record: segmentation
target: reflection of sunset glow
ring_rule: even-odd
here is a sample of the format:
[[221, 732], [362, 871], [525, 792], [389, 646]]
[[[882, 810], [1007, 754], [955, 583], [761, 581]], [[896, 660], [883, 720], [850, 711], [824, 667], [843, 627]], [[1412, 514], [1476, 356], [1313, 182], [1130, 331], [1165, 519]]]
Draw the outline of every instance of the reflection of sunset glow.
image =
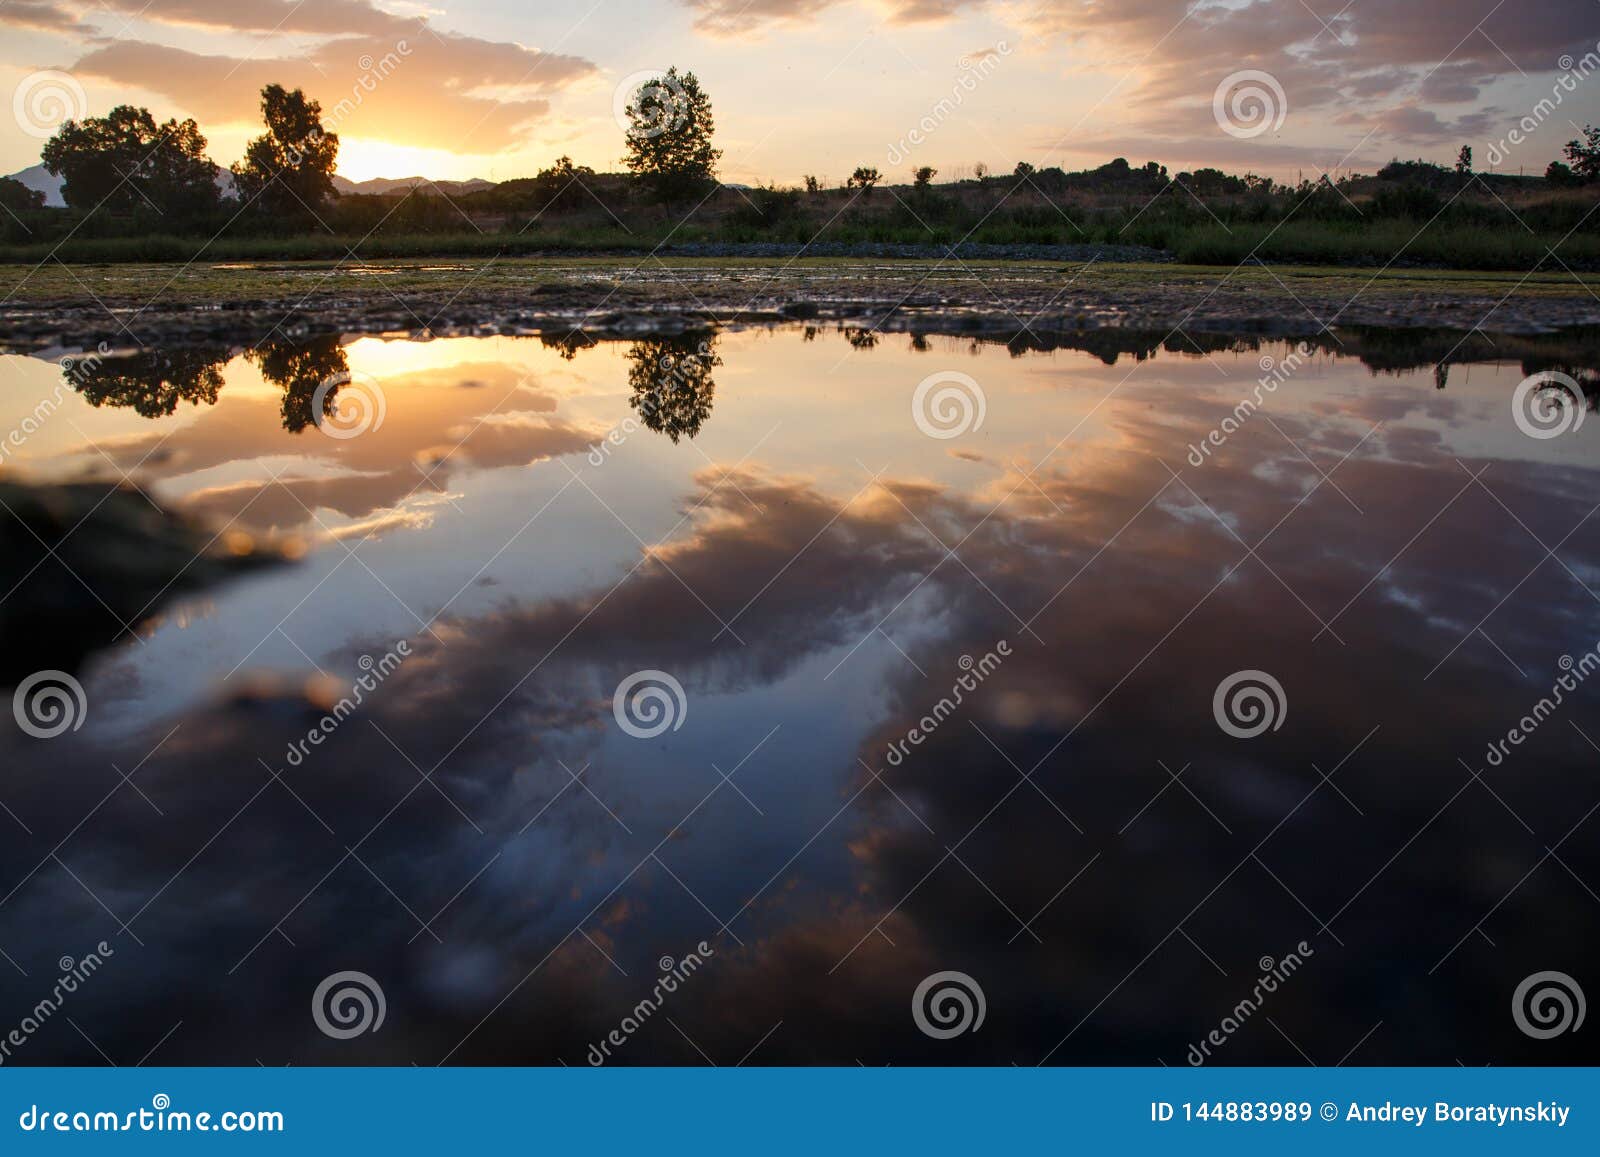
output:
[[[1493, 802], [1468, 794], [1456, 759], [1528, 706], [1528, 672], [1550, 669], [1589, 619], [1600, 529], [1590, 513], [1596, 424], [1559, 447], [1518, 434], [1505, 405], [1518, 367], [1476, 362], [1470, 374], [1375, 374], [1355, 358], [1318, 357], [1195, 468], [1183, 448], [1231, 413], [1267, 348], [1187, 354], [1158, 349], [1133, 378], [1121, 352], [1037, 351], [890, 336], [860, 351], [832, 329], [721, 333], [709, 379], [652, 376], [669, 347], [656, 340], [583, 348], [571, 361], [536, 339], [322, 342], [225, 361], [223, 388], [144, 419], [171, 383], [100, 382], [61, 411], [91, 439], [115, 419], [105, 452], [171, 504], [232, 526], [226, 543], [292, 526], [309, 544], [304, 559], [146, 619], [142, 645], [111, 647], [87, 670], [93, 747], [7, 752], [8, 792], [53, 828], [81, 812], [80, 783], [126, 746], [138, 759], [177, 722], [183, 733], [139, 770], [175, 823], [215, 831], [259, 785], [216, 775], [281, 747], [326, 697], [305, 690], [319, 668], [334, 685], [404, 638], [414, 652], [330, 744], [308, 789], [342, 835], [396, 798], [397, 750], [438, 779], [473, 821], [430, 799], [371, 842], [374, 869], [403, 896], [461, 893], [442, 944], [414, 947], [410, 922], [361, 924], [374, 946], [415, 971], [408, 1036], [372, 1037], [370, 1059], [403, 1063], [408, 1048], [475, 1061], [554, 1062], [638, 998], [611, 990], [594, 945], [638, 976], [671, 944], [696, 943], [712, 908], [740, 940], [675, 1009], [709, 1051], [736, 1057], [780, 1019], [770, 1060], [928, 1061], [923, 1036], [899, 1032], [908, 992], [940, 964], [966, 960], [1008, 994], [962, 1059], [974, 1063], [1172, 1058], [1237, 997], [1232, 982], [1165, 935], [1196, 899], [1195, 938], [1230, 961], [1306, 935], [1422, 974], [1539, 853]], [[289, 804], [260, 812], [212, 873], [172, 876], [171, 849], [151, 850], [147, 817], [108, 812], [74, 841], [74, 856], [137, 895], [171, 887], [153, 910], [186, 938], [159, 960], [164, 976], [204, 976], [228, 998], [184, 1038], [196, 1055], [238, 1061], [241, 1047], [302, 1059], [291, 1018], [262, 1003], [301, 983], [370, 911], [371, 888], [357, 872], [327, 876], [282, 943], [250, 944], [328, 869], [326, 855], [283, 856], [320, 836]], [[343, 365], [386, 391], [387, 421], [345, 441], [300, 424], [295, 372]], [[1518, 768], [1518, 810], [1564, 818], [1593, 754], [1576, 732], [1549, 726]], [[679, 681], [693, 707], [683, 731], [641, 746], [610, 724], [618, 682], [647, 662]], [[1292, 994], [1297, 1045], [1337, 1058], [1371, 993], [1309, 969]], [[1243, 745], [1216, 726], [1212, 690], [1245, 666], [1271, 671], [1292, 704], [1286, 725]], [[917, 381], [957, 364], [986, 394], [984, 426], [949, 441], [922, 434], [910, 410]], [[1502, 906], [1561, 958], [1586, 940], [1565, 875], [1531, 873]], [[1369, 1045], [1377, 1055], [1445, 1056], [1481, 1021], [1427, 1016], [1391, 1025]], [[108, 980], [138, 1013], [99, 1026], [129, 1056], [178, 1017], [150, 1006], [148, 976]], [[1502, 989], [1495, 952], [1461, 951], [1438, 1005]], [[1011, 650], [946, 726], [925, 724], [936, 701], [1003, 638]], [[687, 425], [634, 426], [593, 460], [594, 440], [642, 413], [640, 391], [697, 389], [655, 412], [689, 413]], [[1241, 1062], [1294, 1059], [1271, 1033], [1229, 1044]], [[1562, 563], [1528, 572], [1544, 551], [1494, 497], [1560, 544]], [[6, 943], [30, 943], [29, 911], [0, 910]], [[639, 1038], [638, 1059], [677, 1063], [676, 1041]], [[916, 727], [925, 740], [887, 773], [885, 751]], [[1239, 854], [1282, 817], [1253, 871], [1238, 872]], [[733, 769], [759, 814], [717, 782], [709, 760]], [[1508, 871], [1459, 874], [1462, 845]], [[1575, 873], [1595, 872], [1593, 843], [1565, 848]], [[0, 866], [24, 873], [34, 860], [0, 841]], [[1278, 886], [1281, 879], [1330, 922], [1324, 932]], [[1463, 797], [1444, 831], [1428, 827], [1451, 792]], [[630, 829], [575, 793], [567, 768]], [[980, 881], [940, 856], [956, 840]], [[24, 446], [42, 468], [64, 451]], [[663, 862], [629, 874], [653, 843]], [[217, 978], [219, 943], [239, 974]], [[495, 1004], [522, 977], [527, 999]]]

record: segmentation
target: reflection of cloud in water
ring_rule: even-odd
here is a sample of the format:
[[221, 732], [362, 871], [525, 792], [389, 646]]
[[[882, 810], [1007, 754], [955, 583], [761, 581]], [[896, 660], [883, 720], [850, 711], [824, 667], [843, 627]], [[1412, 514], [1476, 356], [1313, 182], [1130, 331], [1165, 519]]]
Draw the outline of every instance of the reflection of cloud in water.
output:
[[[672, 1017], [717, 1061], [737, 1060], [781, 1020], [753, 1062], [1171, 1062], [1235, 1005], [1258, 959], [1309, 940], [1317, 954], [1265, 1010], [1295, 1045], [1258, 1018], [1227, 1044], [1224, 1062], [1335, 1062], [1382, 1020], [1354, 1058], [1367, 1063], [1533, 1060], [1501, 1006], [1522, 975], [1576, 958], [1595, 928], [1591, 896], [1543, 856], [1594, 803], [1591, 750], [1570, 726], [1540, 728], [1509, 771], [1471, 780], [1484, 744], [1525, 710], [1560, 654], [1595, 642], [1592, 600], [1553, 560], [1525, 579], [1550, 542], [1581, 575], [1600, 563], [1600, 530], [1569, 469], [1496, 461], [1478, 484], [1400, 412], [1325, 483], [1289, 439], [1329, 471], [1381, 415], [1353, 396], [1324, 414], [1286, 407], [1240, 433], [1203, 469], [1166, 470], [1234, 401], [1172, 384], [1108, 403], [1109, 434], [1056, 457], [1029, 481], [1011, 464], [974, 494], [892, 472], [859, 496], [758, 466], [704, 468], [684, 500], [688, 529], [636, 567], [572, 597], [518, 601], [442, 621], [371, 702], [280, 784], [264, 769], [323, 712], [281, 688], [196, 707], [134, 778], [164, 816], [124, 787], [62, 848], [62, 859], [142, 940], [82, 997], [82, 1022], [113, 1057], [139, 1056], [180, 1018], [162, 1061], [573, 1062], [638, 999], [654, 960], [712, 939], [717, 960], [673, 998]], [[173, 726], [162, 720], [125, 751], [103, 748], [93, 730], [46, 747], [7, 736], [5, 799], [37, 834], [0, 848], [0, 881], [20, 881], [102, 792]], [[111, 919], [49, 861], [0, 908], [0, 944], [31, 971]], [[313, 1031], [303, 1008], [318, 979], [347, 966], [377, 975], [391, 1002], [385, 1033], [336, 1046]], [[618, 736], [609, 701], [619, 679], [646, 665], [673, 672], [691, 697], [685, 731], [649, 743]], [[930, 1043], [909, 1018], [910, 992], [942, 967], [977, 976], [990, 1002], [981, 1033]], [[1269, 668], [1290, 699], [1286, 727], [1245, 743], [1216, 728], [1210, 698], [1220, 679], [1244, 667]], [[899, 768], [882, 757], [950, 686], [962, 655], [981, 656], [1003, 636], [1015, 654]], [[628, 1044], [625, 1061], [700, 1062], [669, 1024], [653, 1023]], [[39, 1059], [86, 1059], [76, 1034], [50, 1031], [30, 1046]], [[1581, 831], [1560, 852], [1578, 878], [1596, 880], [1600, 859]], [[765, 816], [720, 781], [778, 723], [781, 729], [733, 775]], [[1543, 1062], [1578, 1059], [1570, 1038], [1541, 1044]], [[1458, 938], [1494, 908], [1493, 944]], [[1515, 587], [1484, 638], [1461, 636]], [[1429, 385], [1428, 420], [1453, 420]]]

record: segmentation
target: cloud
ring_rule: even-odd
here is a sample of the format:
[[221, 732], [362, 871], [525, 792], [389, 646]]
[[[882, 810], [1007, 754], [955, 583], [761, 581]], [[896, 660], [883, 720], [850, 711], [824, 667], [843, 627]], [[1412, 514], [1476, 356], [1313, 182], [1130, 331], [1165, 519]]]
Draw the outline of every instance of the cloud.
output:
[[760, 32], [771, 26], [809, 20], [834, 6], [842, 0], [682, 0], [695, 13], [694, 26], [697, 31], [715, 37], [736, 37]]
[[[284, 768], [283, 752], [327, 711], [327, 695], [303, 679], [250, 682], [125, 735], [100, 722], [46, 744], [0, 731], [7, 803], [38, 835], [0, 841], [0, 943], [31, 974], [105, 936], [118, 956], [72, 999], [93, 1046], [62, 1022], [27, 1046], [38, 1064], [147, 1054], [167, 1063], [575, 1063], [650, 990], [658, 957], [711, 941], [712, 961], [624, 1051], [623, 1063], [734, 1062], [833, 1063], [1174, 1062], [1235, 1006], [1259, 959], [1311, 941], [1316, 957], [1272, 1000], [1294, 1046], [1260, 1020], [1226, 1047], [1238, 1064], [1344, 1056], [1386, 1007], [1394, 975], [1421, 976], [1487, 909], [1539, 935], [1543, 955], [1580, 953], [1592, 926], [1569, 918], [1576, 888], [1562, 872], [1522, 878], [1538, 847], [1454, 762], [1529, 701], [1529, 682], [1480, 639], [1417, 689], [1502, 589], [1528, 584], [1491, 628], [1497, 647], [1546, 660], [1569, 649], [1587, 595], [1562, 571], [1527, 578], [1532, 542], [1487, 494], [1461, 492], [1457, 458], [1502, 394], [1327, 368], [1275, 396], [1273, 424], [1247, 424], [1187, 483], [1260, 552], [1255, 559], [1161, 465], [1234, 412], [1240, 382], [1171, 343], [1156, 374], [1100, 407], [1107, 431], [1023, 479], [999, 448], [992, 480], [976, 493], [893, 476], [860, 495], [753, 465], [705, 467], [682, 498], [693, 525], [627, 577], [449, 616], [302, 766]], [[1503, 1028], [1468, 1014], [1506, 986], [1503, 958], [1463, 951], [1361, 1050], [1364, 1061], [1412, 1063], [1506, 1047]], [[1484, 481], [1549, 541], [1581, 522], [1592, 503], [1590, 477], [1500, 458]], [[1592, 750], [1567, 728], [1547, 727], [1522, 751], [1517, 809], [1559, 834]], [[683, 733], [619, 743], [610, 696], [619, 679], [648, 662], [679, 677], [692, 704]], [[318, 1034], [304, 1006], [325, 975], [354, 966], [380, 979], [392, 1019], [383, 1032], [340, 1043]], [[1255, 661], [1268, 664], [1290, 697], [1283, 729], [1242, 744], [1215, 727], [1211, 695], [1221, 676]], [[915, 1030], [907, 1006], [918, 981], [944, 967], [977, 976], [990, 1000], [982, 1032], [935, 1043]], [[1013, 653], [903, 764], [886, 768], [885, 752], [1002, 636]], [[1057, 357], [1036, 378], [1099, 399], [1085, 359]], [[395, 640], [367, 637], [318, 662], [342, 677]], [[21, 983], [0, 991], [0, 1024], [23, 1018], [40, 994]], [[708, 765], [727, 746], [736, 782], [766, 813], [754, 814]], [[1594, 879], [1595, 841], [1571, 840], [1573, 872]], [[1581, 568], [1600, 546], [1590, 524], [1564, 548]], [[708, 607], [737, 620], [743, 643], [721, 636]], [[119, 788], [80, 832], [84, 800]], [[1341, 641], [1310, 638], [1338, 608]], [[114, 778], [128, 767], [159, 815]], [[1028, 617], [1043, 643], [1022, 637], [1006, 606]], [[928, 528], [962, 544], [959, 568]], [[1416, 539], [1420, 519], [1449, 506], [1431, 533]], [[775, 722], [783, 731], [735, 766]], [[1341, 462], [1379, 417], [1385, 427]], [[44, 854], [68, 830], [59, 864]]]
[[143, 41], [119, 41], [94, 49], [75, 64], [76, 73], [161, 93], [206, 125], [257, 121], [260, 88], [272, 82], [302, 88], [321, 102], [331, 128], [343, 135], [460, 151], [497, 152], [520, 144], [528, 127], [548, 113], [548, 95], [596, 72], [594, 66], [582, 58], [451, 34], [436, 35], [412, 21], [409, 37], [346, 36], [324, 43], [302, 56], [260, 60], [205, 54]]
[[[42, 0], [22, 0], [0, 9], [0, 22], [80, 36], [87, 50], [72, 68], [79, 75], [160, 94], [205, 125], [256, 123], [260, 89], [269, 82], [302, 89], [322, 103], [326, 117], [340, 110], [332, 127], [348, 136], [463, 152], [495, 153], [521, 145], [529, 129], [550, 114], [549, 97], [598, 73], [595, 64], [581, 57], [433, 29], [424, 18], [388, 12], [364, 0], [332, 0], [310, 4], [279, 0], [235, 0], [226, 4], [185, 0], [106, 0], [102, 16], [126, 19], [114, 38], [85, 26], [70, 8]], [[247, 56], [207, 53], [162, 42], [162, 27], [247, 34], [265, 42]]]
[[78, 15], [53, 4], [31, 0], [15, 0], [0, 6], [0, 24], [53, 32], [71, 32], [83, 29]]

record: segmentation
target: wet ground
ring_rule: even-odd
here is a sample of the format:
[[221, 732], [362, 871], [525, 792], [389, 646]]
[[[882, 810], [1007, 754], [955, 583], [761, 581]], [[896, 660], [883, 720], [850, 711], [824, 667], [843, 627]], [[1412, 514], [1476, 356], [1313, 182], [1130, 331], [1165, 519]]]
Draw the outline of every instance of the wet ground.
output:
[[1528, 274], [1243, 265], [1233, 269], [1105, 261], [879, 260], [844, 259], [700, 260], [646, 256], [635, 259], [499, 259], [484, 261], [322, 262], [0, 267], [0, 337], [9, 348], [68, 351], [106, 345], [116, 349], [199, 341], [250, 344], [317, 333], [368, 333], [419, 337], [504, 334], [609, 337], [678, 332], [711, 324], [758, 324], [789, 320], [840, 321], [877, 331], [970, 334], [1052, 341], [1109, 330], [1314, 336], [1342, 327], [1443, 328], [1492, 334], [1535, 335], [1600, 324], [1600, 278], [1561, 270]]
[[[104, 964], [5, 1059], [9, 1063], [588, 1063], [751, 1063], [1191, 1063], [1202, 1044], [1207, 1063], [1567, 1063], [1590, 1059], [1579, 1033], [1538, 1039], [1519, 1028], [1512, 995], [1529, 975], [1556, 969], [1589, 983], [1600, 910], [1600, 714], [1600, 485], [1592, 335], [1337, 328], [1305, 343], [1216, 331], [1022, 329], [959, 335], [826, 321], [708, 328], [687, 314], [623, 341], [580, 330], [521, 336], [230, 335], [58, 363], [70, 335], [15, 332], [0, 370], [9, 520], [2, 623], [9, 670], [70, 676], [59, 715], [0, 733], [0, 1030], [29, 1019], [68, 965], [105, 943]], [[352, 971], [382, 994], [382, 1024], [330, 1034], [326, 981]], [[161, 550], [122, 543], [118, 574], [87, 571], [117, 509]], [[1535, 372], [1565, 374], [1571, 395], [1520, 390]], [[929, 1004], [953, 982], [970, 1003]]]

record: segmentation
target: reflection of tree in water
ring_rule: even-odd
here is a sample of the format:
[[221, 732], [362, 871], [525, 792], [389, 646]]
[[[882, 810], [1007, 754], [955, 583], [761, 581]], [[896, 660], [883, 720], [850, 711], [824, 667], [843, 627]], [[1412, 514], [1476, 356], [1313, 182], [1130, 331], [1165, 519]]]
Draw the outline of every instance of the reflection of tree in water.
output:
[[711, 371], [723, 363], [715, 353], [715, 337], [680, 336], [639, 340], [633, 343], [627, 355], [630, 363], [629, 382], [634, 394], [629, 401], [647, 428], [666, 435], [675, 443], [683, 436], [695, 437], [711, 413], [715, 385]]
[[[329, 334], [302, 341], [265, 343], [245, 352], [246, 358], [258, 368], [264, 379], [285, 390], [281, 408], [284, 429], [297, 434], [315, 421], [314, 397], [318, 388], [335, 375], [348, 375], [348, 361], [338, 335]], [[335, 385], [327, 391], [322, 400], [322, 414], [333, 414], [339, 386]]]
[[130, 355], [101, 358], [89, 357], [73, 364], [67, 372], [68, 380], [92, 406], [129, 407], [148, 419], [173, 415], [179, 402], [215, 404], [224, 381], [221, 371], [229, 356], [228, 348], [209, 346], [142, 351]]
[[[1550, 373], [1564, 375], [1572, 380], [1581, 392], [1581, 400], [1587, 410], [1600, 412], [1600, 370], [1583, 368], [1569, 364], [1524, 361], [1522, 369], [1525, 376], [1531, 376], [1537, 373]], [[1558, 402], [1561, 395], [1571, 396], [1571, 391], [1559, 381], [1553, 381], [1536, 392]]]
[[597, 344], [595, 340], [580, 331], [557, 335], [547, 334], [537, 335], [543, 348], [554, 349], [563, 360], [573, 361], [579, 351], [591, 348]]

